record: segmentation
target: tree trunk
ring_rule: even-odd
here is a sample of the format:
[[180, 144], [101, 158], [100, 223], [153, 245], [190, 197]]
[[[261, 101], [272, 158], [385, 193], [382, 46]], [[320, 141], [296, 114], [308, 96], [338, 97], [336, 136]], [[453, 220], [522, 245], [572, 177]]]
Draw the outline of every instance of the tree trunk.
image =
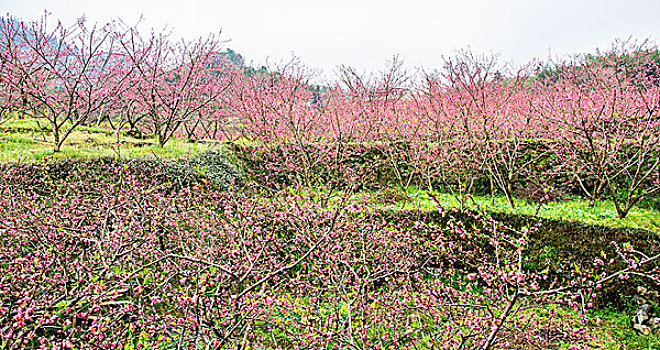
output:
[[60, 151], [62, 143], [62, 141], [60, 139], [59, 129], [56, 125], [57, 123], [56, 120], [53, 124], [53, 140], [55, 145], [53, 151], [55, 153], [61, 152]]
[[515, 209], [515, 204], [511, 195], [510, 190], [508, 187], [506, 193], [505, 191], [505, 196], [509, 205], [510, 205], [511, 209]]
[[593, 208], [595, 205], [596, 199], [600, 193], [601, 193], [604, 186], [605, 182], [601, 180], [594, 186], [594, 191], [592, 195], [590, 196], [590, 200], [588, 206], [589, 208]]
[[629, 210], [629, 208], [624, 208], [626, 209], [620, 208], [617, 205], [616, 211], [617, 209], [617, 216], [619, 219], [623, 219], [626, 217]]

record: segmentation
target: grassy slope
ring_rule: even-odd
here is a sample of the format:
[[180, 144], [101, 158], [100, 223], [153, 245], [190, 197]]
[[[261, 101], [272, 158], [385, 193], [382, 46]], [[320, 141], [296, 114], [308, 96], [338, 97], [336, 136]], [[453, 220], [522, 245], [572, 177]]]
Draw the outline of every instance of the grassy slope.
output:
[[126, 135], [122, 132], [116, 133], [112, 130], [93, 127], [80, 127], [71, 133], [59, 153], [53, 153], [53, 145], [50, 141], [51, 133], [40, 128], [34, 120], [27, 119], [21, 120], [16, 119], [0, 124], [0, 162], [23, 161], [38, 161], [44, 159], [111, 157], [121, 157], [130, 158], [155, 155], [168, 158], [181, 158], [202, 152], [209, 148], [209, 144], [195, 143], [190, 143], [174, 139], [167, 143], [164, 147], [160, 147], [154, 139], [136, 139]]
[[[541, 204], [535, 203], [521, 199], [514, 199], [516, 209], [510, 208], [505, 197], [501, 196], [492, 197], [488, 196], [473, 196], [467, 207], [480, 207], [488, 211], [541, 217], [549, 219], [560, 220], [617, 228], [630, 228], [643, 229], [660, 233], [660, 210], [634, 207], [624, 220], [617, 218], [615, 207], [611, 201], [597, 201], [594, 207], [589, 207], [586, 200], [575, 198], [569, 200], [557, 201]], [[393, 203], [384, 205], [394, 208], [406, 209], [411, 208], [433, 209], [437, 204], [432, 200], [427, 191], [421, 191], [415, 188], [409, 188], [402, 200]], [[432, 195], [443, 205], [450, 208], [460, 207], [460, 203], [454, 196], [444, 193], [433, 193]]]

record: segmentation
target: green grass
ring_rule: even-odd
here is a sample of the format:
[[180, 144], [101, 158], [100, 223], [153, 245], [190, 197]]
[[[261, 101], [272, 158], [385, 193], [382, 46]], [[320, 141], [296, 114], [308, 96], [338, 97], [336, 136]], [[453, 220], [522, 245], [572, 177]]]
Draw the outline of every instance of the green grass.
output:
[[652, 349], [656, 350], [660, 349], [660, 338], [656, 335], [645, 335], [633, 330], [630, 324], [631, 315], [626, 311], [619, 311], [611, 309], [595, 310], [589, 317], [593, 320], [600, 319], [598, 326], [594, 325], [592, 329], [597, 339], [595, 342], [596, 348], [609, 350], [630, 349], [648, 350]]
[[[633, 207], [625, 219], [618, 219], [613, 202], [608, 200], [598, 201], [593, 207], [589, 207], [587, 200], [577, 198], [540, 204], [521, 199], [514, 199], [515, 209], [510, 207], [504, 196], [472, 196], [468, 203], [466, 208], [474, 208], [479, 207], [491, 212], [536, 216], [544, 218], [617, 228], [630, 228], [643, 229], [655, 232], [660, 232], [660, 211], [648, 208]], [[379, 202], [377, 196], [373, 203], [378, 206], [394, 209], [430, 209], [435, 208], [437, 204], [432, 199], [428, 191], [420, 190], [416, 188], [409, 188], [402, 194], [403, 200], [397, 200], [393, 203]], [[460, 202], [451, 194], [435, 192], [431, 193], [441, 205], [450, 208], [460, 208]]]
[[0, 162], [31, 161], [39, 161], [46, 158], [51, 159], [76, 158], [113, 157], [131, 158], [155, 156], [166, 158], [182, 158], [203, 152], [212, 146], [207, 143], [191, 143], [175, 139], [170, 140], [164, 147], [160, 147], [155, 139], [136, 139], [126, 135], [125, 133], [99, 127], [81, 126], [70, 134], [59, 152], [53, 152], [54, 145], [51, 141], [51, 134], [41, 123], [41, 129], [34, 119], [12, 119], [0, 125]]
[[[558, 319], [554, 322], [561, 322], [566, 325], [568, 329], [576, 329], [584, 327], [589, 334], [593, 336], [592, 340], [588, 341], [588, 349], [613, 350], [620, 350], [624, 349], [631, 350], [660, 350], [660, 336], [651, 334], [645, 335], [632, 329], [630, 322], [634, 308], [633, 306], [621, 311], [610, 308], [599, 309], [588, 311], [582, 316], [572, 308], [557, 304], [553, 305], [546, 305], [546, 310], [539, 311], [540, 317], [549, 316], [550, 309]], [[563, 349], [568, 346], [560, 346]]]
[[[633, 207], [625, 219], [618, 219], [614, 205], [611, 201], [597, 201], [593, 207], [589, 207], [587, 200], [576, 198], [568, 200], [550, 202], [541, 205], [522, 199], [513, 199], [517, 208], [511, 209], [504, 196], [473, 196], [464, 207], [468, 209], [483, 209], [489, 212], [531, 216], [577, 223], [614, 228], [623, 228], [642, 229], [654, 232], [660, 233], [660, 211], [656, 209]], [[447, 208], [461, 208], [460, 202], [450, 194], [438, 192], [430, 192], [411, 187], [404, 191], [399, 189], [390, 189], [377, 192], [360, 192], [350, 195], [350, 201], [366, 204], [367, 208], [394, 210], [432, 210], [437, 208], [437, 203], [431, 197], [435, 197], [441, 205]], [[314, 189], [296, 189], [292, 188], [291, 191], [314, 196], [330, 196], [329, 205], [338, 204], [346, 193], [334, 190], [332, 194]]]

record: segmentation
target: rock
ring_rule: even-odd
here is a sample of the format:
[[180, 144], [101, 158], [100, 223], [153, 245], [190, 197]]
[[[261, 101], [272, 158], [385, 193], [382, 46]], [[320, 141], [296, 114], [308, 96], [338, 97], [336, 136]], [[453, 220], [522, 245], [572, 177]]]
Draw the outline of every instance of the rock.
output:
[[648, 325], [654, 330], [656, 329], [660, 329], [660, 317], [653, 317], [648, 321]]
[[647, 326], [645, 325], [635, 324], [633, 327], [634, 329], [638, 331], [644, 335], [648, 335], [651, 333], [651, 329]]
[[631, 298], [631, 302], [636, 304], [637, 305], [641, 305], [646, 304], [646, 300], [644, 298], [637, 294], [636, 294]]
[[647, 335], [650, 329], [646, 324], [650, 318], [649, 314], [651, 310], [651, 304], [642, 304], [636, 311], [632, 319], [633, 328]]

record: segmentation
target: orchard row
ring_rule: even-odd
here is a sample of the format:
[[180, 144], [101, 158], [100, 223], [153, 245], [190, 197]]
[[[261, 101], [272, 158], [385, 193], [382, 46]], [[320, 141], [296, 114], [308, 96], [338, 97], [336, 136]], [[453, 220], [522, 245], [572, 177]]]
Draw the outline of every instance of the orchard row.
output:
[[[260, 147], [276, 145], [282, 158], [298, 169], [296, 179], [310, 185], [317, 165], [335, 166], [350, 157], [347, 145], [383, 145], [399, 185], [406, 186], [414, 176], [420, 184], [439, 185], [464, 200], [472, 193], [476, 181], [485, 175], [512, 205], [516, 187], [537, 188], [550, 198], [557, 183], [570, 183], [573, 190], [592, 200], [607, 197], [614, 201], [619, 217], [625, 217], [632, 206], [660, 190], [660, 72], [657, 47], [649, 43], [617, 42], [611, 49], [596, 56], [577, 56], [558, 62], [515, 67], [499, 62], [496, 57], [462, 52], [441, 61], [440, 69], [409, 74], [397, 58], [381, 74], [365, 75], [341, 65], [337, 80], [323, 85], [312, 84], [313, 72], [295, 60], [274, 70], [249, 68], [221, 51], [221, 42], [217, 36], [175, 42], [168, 33], [144, 32], [120, 22], [90, 26], [82, 20], [68, 27], [60, 23], [51, 24], [46, 16], [41, 21], [26, 22], [11, 18], [2, 21], [0, 48], [0, 101], [3, 118], [33, 117], [48, 129], [56, 153], [77, 126], [94, 123], [130, 133], [154, 135], [162, 146], [174, 136], [188, 139], [241, 140]], [[407, 172], [396, 166], [404, 162]]]

